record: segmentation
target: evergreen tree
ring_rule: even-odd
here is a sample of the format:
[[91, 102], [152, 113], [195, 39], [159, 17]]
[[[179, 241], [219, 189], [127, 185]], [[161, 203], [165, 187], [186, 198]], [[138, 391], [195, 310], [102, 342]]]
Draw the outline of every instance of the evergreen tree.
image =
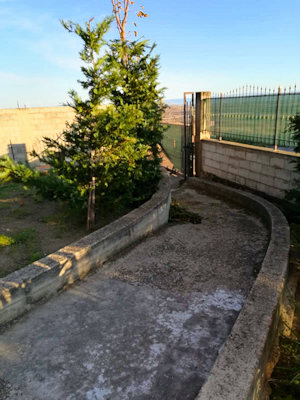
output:
[[70, 91], [71, 102], [69, 104], [75, 111], [75, 121], [71, 123], [57, 140], [44, 137], [45, 150], [39, 158], [50, 165], [59, 178], [68, 181], [88, 204], [88, 229], [94, 225], [94, 207], [95, 197], [97, 204], [110, 203], [114, 205], [124, 202], [142, 201], [153, 192], [160, 176], [158, 148], [163, 130], [161, 119], [163, 111], [162, 100], [162, 92], [157, 88], [158, 66], [158, 58], [152, 56], [153, 47], [149, 50], [146, 42], [130, 42], [119, 40], [108, 42], [103, 38], [112, 23], [112, 18], [106, 18], [92, 28], [92, 20], [83, 27], [70, 21], [62, 23], [65, 29], [78, 35], [83, 41], [83, 49], [79, 55], [84, 64], [81, 69], [85, 78], [79, 81], [82, 87], [88, 91], [87, 99], [82, 99], [76, 91]]
[[[299, 153], [300, 151], [300, 113], [298, 113], [290, 118], [290, 121], [288, 130], [292, 135], [292, 136], [296, 143], [295, 150], [295, 152]], [[287, 200], [292, 200], [294, 203], [296, 207], [294, 213], [298, 215], [299, 217], [300, 213], [300, 181], [298, 178], [294, 183], [295, 187], [287, 192], [287, 197], [286, 195]], [[299, 159], [295, 162], [296, 166], [295, 170], [300, 172], [300, 161]]]

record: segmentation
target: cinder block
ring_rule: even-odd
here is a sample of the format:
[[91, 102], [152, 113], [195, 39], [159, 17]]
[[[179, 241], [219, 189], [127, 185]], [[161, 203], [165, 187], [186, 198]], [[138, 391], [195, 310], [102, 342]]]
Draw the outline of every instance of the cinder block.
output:
[[266, 152], [261, 151], [257, 159], [257, 162], [261, 164], [269, 166], [270, 164], [271, 156], [272, 155]]
[[250, 151], [247, 151], [246, 154], [246, 160], [256, 162], [258, 158], [258, 153]]
[[251, 169], [250, 166], [250, 162], [246, 160], [242, 159], [244, 160], [239, 160], [239, 168], [241, 168], [249, 170]]
[[207, 159], [205, 163], [206, 163], [207, 166], [214, 168], [219, 169], [220, 166], [218, 161], [213, 160], [209, 159]]
[[233, 174], [229, 173], [227, 175], [227, 179], [232, 182], [236, 182], [237, 178], [237, 176]]
[[266, 166], [262, 166], [261, 172], [264, 176], [265, 175], [272, 177], [275, 177], [275, 169], [276, 171], [275, 167]]
[[214, 168], [207, 166], [203, 166], [203, 171], [207, 173], [213, 174], [218, 176], [218, 170], [217, 170]]
[[201, 142], [203, 143], [203, 147], [206, 149], [210, 149], [208, 150], [216, 152], [215, 151], [215, 143], [206, 141], [207, 142]]
[[204, 154], [207, 159], [211, 159], [212, 160], [214, 156], [214, 153], [210, 151], [206, 151], [201, 153]]
[[295, 170], [297, 161], [298, 159], [300, 163], [300, 159], [297, 157], [286, 157], [284, 161], [285, 162], [284, 169], [287, 170], [291, 171]]
[[240, 160], [237, 159], [233, 157], [231, 157], [227, 160], [230, 160], [228, 161], [229, 165], [230, 165], [235, 168], [238, 168], [239, 166]]
[[223, 179], [228, 180], [230, 180], [228, 176], [229, 175], [228, 173], [223, 171], [219, 171], [218, 173], [219, 174], [217, 175]]
[[291, 179], [292, 172], [288, 170], [279, 169], [275, 169], [275, 177], [285, 181], [290, 181]]
[[273, 156], [270, 161], [270, 166], [276, 167], [279, 168], [284, 169], [285, 163], [285, 162], [284, 158], [282, 158], [278, 155], [275, 157]]
[[276, 198], [284, 198], [285, 196], [285, 192], [282, 190], [272, 187], [268, 187], [267, 189], [268, 191], [266, 193]]
[[220, 162], [220, 169], [223, 171], [228, 172], [229, 168], [229, 166], [228, 162]]
[[257, 185], [256, 191], [257, 190], [263, 193], [268, 193], [269, 188], [270, 187], [260, 182], [258, 182]]
[[236, 176], [235, 181], [237, 183], [243, 185], [247, 185], [246, 181], [247, 182], [245, 178], [240, 176]]
[[289, 181], [284, 180], [277, 178], [275, 178], [274, 181], [274, 186], [276, 189], [283, 190], [288, 190], [290, 186]]
[[225, 147], [222, 143], [218, 143], [217, 145], [216, 143], [216, 152], [219, 154], [225, 154]]
[[273, 186], [274, 184], [274, 179], [273, 177], [260, 174], [259, 181], [259, 182], [269, 186]]
[[238, 172], [238, 169], [230, 165], [228, 167], [228, 173], [233, 174], [231, 175], [237, 176]]
[[203, 160], [203, 166], [207, 166], [210, 167], [210, 166], [212, 162], [213, 161], [209, 158], [206, 158], [206, 156]]
[[216, 161], [220, 162], [221, 155], [219, 153], [215, 153], [212, 155], [212, 159], [215, 161]]
[[229, 162], [229, 157], [224, 154], [220, 154], [219, 157], [219, 161], [224, 164], [228, 164]]
[[237, 152], [236, 150], [235, 156], [236, 158], [243, 159], [245, 160], [246, 158], [246, 153], [247, 152], [243, 151], [238, 150]]
[[262, 169], [262, 164], [260, 164], [256, 162], [251, 162], [250, 165], [249, 170], [253, 172], [257, 172], [260, 173]]
[[246, 181], [245, 185], [250, 188], [256, 190], [257, 188], [257, 182], [250, 179], [246, 179]]
[[237, 151], [233, 148], [231, 148], [233, 147], [229, 148], [227, 154], [231, 157], [235, 158], [237, 157], [236, 153], [237, 155]]
[[231, 152], [232, 148], [227, 146], [224, 148], [224, 150], [226, 155], [230, 156], [233, 154]]
[[240, 176], [245, 178], [249, 178], [249, 170], [243, 169], [239, 169], [238, 174]]
[[213, 159], [213, 157], [214, 153], [210, 151], [206, 150], [207, 151], [203, 151], [202, 153], [205, 158], [209, 159]]
[[223, 173], [221, 170], [213, 168], [210, 168], [210, 171], [206, 171], [220, 178], [225, 179], [226, 179], [226, 173]]
[[249, 179], [254, 180], [252, 181], [259, 182], [260, 180], [260, 174], [258, 172], [250, 171], [249, 171], [248, 175]]

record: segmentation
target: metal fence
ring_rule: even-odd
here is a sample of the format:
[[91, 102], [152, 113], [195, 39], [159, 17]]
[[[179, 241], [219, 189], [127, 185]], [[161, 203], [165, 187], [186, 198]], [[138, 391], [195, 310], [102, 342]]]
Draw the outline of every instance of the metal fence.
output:
[[[300, 112], [300, 93], [296, 87], [275, 91], [248, 86], [225, 94], [215, 94], [211, 96], [210, 92], [201, 92], [206, 94], [200, 103], [196, 100], [195, 111], [193, 101], [186, 101], [186, 92], [185, 96], [184, 105], [171, 106], [165, 113], [163, 120], [168, 127], [165, 133], [161, 144], [166, 155], [178, 170], [187, 173], [187, 161], [191, 158], [186, 154], [188, 146], [194, 144], [191, 140], [193, 129], [199, 129], [208, 138], [223, 140], [283, 150], [293, 151], [296, 144], [289, 130], [290, 118]], [[197, 128], [197, 116], [199, 112], [201, 122]], [[194, 113], [196, 117], [196, 125], [195, 122]]]
[[288, 130], [290, 118], [300, 112], [300, 92], [297, 92], [296, 87], [292, 89], [284, 90], [279, 89], [276, 93], [251, 86], [225, 94], [214, 95], [210, 98], [205, 100], [206, 104], [206, 128], [209, 132], [211, 138], [236, 142], [260, 146], [291, 150], [296, 146], [292, 136]]

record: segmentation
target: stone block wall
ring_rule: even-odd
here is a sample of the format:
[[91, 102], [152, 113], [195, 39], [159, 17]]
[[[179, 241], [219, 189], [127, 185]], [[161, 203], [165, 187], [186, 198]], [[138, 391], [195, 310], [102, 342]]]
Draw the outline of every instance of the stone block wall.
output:
[[29, 154], [34, 149], [38, 152], [43, 149], [42, 138], [45, 136], [55, 138], [64, 130], [67, 121], [71, 123], [74, 118], [74, 112], [72, 108], [65, 106], [59, 107], [43, 107], [15, 109], [0, 109], [0, 156], [8, 155], [18, 161], [35, 161]]
[[284, 198], [286, 191], [294, 187], [294, 182], [298, 175], [294, 170], [295, 166], [293, 162], [300, 156], [295, 153], [276, 151], [270, 149], [235, 143], [215, 140], [201, 140], [201, 162], [202, 171], [232, 182], [243, 185], [257, 191], [262, 192], [277, 198]]

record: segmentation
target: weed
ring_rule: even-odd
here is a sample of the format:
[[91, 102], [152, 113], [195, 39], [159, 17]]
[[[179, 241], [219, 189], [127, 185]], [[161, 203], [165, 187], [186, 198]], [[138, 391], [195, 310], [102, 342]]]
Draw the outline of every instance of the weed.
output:
[[[270, 399], [273, 400], [296, 400], [300, 398], [300, 333], [296, 326], [292, 333], [292, 337], [280, 337], [280, 359], [273, 372], [270, 383], [272, 387], [272, 393]], [[300, 246], [300, 224], [291, 224], [291, 243], [290, 266], [294, 266], [295, 268], [299, 268]], [[299, 320], [300, 318], [300, 309], [299, 304], [295, 303], [295, 318]]]
[[36, 233], [34, 228], [26, 228], [14, 234], [13, 239], [14, 237], [15, 243], [27, 243], [35, 240]]
[[43, 202], [44, 199], [40, 193], [34, 193], [33, 197], [35, 201], [35, 202], [39, 203]]
[[0, 248], [3, 247], [10, 246], [14, 244], [15, 244], [15, 239], [12, 237], [4, 235], [0, 235]]
[[280, 340], [280, 347], [281, 351], [280, 360], [274, 370], [271, 381], [272, 391], [271, 400], [296, 400], [300, 398], [300, 336], [298, 333], [297, 337], [292, 338], [282, 337]]
[[180, 205], [177, 201], [173, 200], [172, 200], [170, 208], [169, 218], [169, 222], [174, 223], [185, 223], [200, 224], [202, 219], [198, 214], [189, 211], [180, 206]]
[[36, 251], [30, 254], [30, 256], [29, 261], [30, 259], [30, 263], [32, 263], [40, 259], [44, 256], [43, 253], [40, 252], [40, 251]]

